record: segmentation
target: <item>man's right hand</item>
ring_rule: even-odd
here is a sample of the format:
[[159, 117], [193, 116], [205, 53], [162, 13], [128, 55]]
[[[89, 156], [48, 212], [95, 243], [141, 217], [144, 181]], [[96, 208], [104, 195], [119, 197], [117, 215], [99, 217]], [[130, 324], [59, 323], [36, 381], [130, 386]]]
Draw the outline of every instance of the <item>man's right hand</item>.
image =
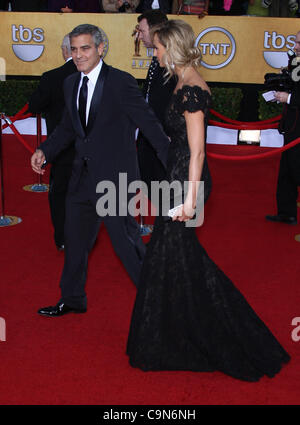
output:
[[288, 101], [289, 93], [285, 92], [280, 92], [278, 91], [277, 93], [276, 91], [274, 96], [277, 101], [281, 103], [287, 103]]
[[34, 171], [39, 174], [44, 174], [45, 172], [45, 170], [41, 168], [45, 160], [45, 156], [42, 150], [38, 149], [37, 149], [35, 153], [32, 155], [31, 160], [31, 166], [33, 170]]

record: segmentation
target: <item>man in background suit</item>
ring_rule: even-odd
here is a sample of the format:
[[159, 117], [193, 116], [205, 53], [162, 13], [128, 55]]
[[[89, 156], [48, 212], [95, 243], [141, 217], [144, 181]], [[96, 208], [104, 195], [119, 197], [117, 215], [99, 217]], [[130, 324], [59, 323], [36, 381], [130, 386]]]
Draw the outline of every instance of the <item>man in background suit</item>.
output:
[[[63, 90], [63, 85], [65, 78], [78, 71], [72, 59], [71, 54], [69, 35], [66, 35], [63, 40], [61, 48], [65, 64], [58, 68], [48, 71], [42, 75], [38, 88], [32, 95], [29, 101], [29, 110], [33, 113], [44, 113], [46, 118], [47, 134], [50, 136], [62, 118], [65, 105]], [[64, 250], [65, 202], [75, 152], [74, 145], [72, 144], [62, 152], [53, 161], [50, 173], [49, 201], [51, 217], [54, 228], [54, 239], [58, 250]]]
[[[267, 215], [266, 219], [270, 221], [284, 223], [292, 225], [297, 225], [297, 209], [298, 187], [300, 184], [300, 143], [295, 146], [283, 152], [281, 157], [277, 185], [276, 199], [277, 201], [277, 215]], [[282, 118], [279, 127], [280, 132], [284, 135], [284, 143], [285, 145], [300, 137], [300, 82], [294, 82], [291, 93], [285, 92], [276, 92], [275, 95], [276, 100], [284, 104]], [[296, 35], [294, 51], [297, 57], [300, 57], [300, 30]]]
[[[144, 100], [135, 79], [129, 74], [106, 65], [101, 58], [104, 48], [104, 43], [100, 29], [94, 25], [84, 24], [75, 28], [70, 34], [72, 57], [79, 72], [70, 76], [65, 80], [64, 91], [66, 107], [63, 118], [51, 135], [32, 156], [31, 163], [33, 170], [40, 174], [44, 173], [42, 167], [46, 161], [50, 162], [75, 139], [75, 147], [76, 151], [66, 204], [65, 239], [65, 262], [60, 283], [61, 291], [61, 299], [56, 305], [40, 309], [38, 313], [44, 316], [57, 317], [71, 312], [82, 313], [86, 311], [87, 305], [85, 290], [88, 256], [97, 236], [100, 225], [103, 221], [110, 236], [114, 248], [124, 265], [134, 283], [138, 284], [145, 248], [140, 236], [137, 221], [126, 210], [124, 215], [119, 213], [119, 208], [125, 205], [119, 200], [123, 190], [119, 185], [120, 173], [125, 174], [128, 184], [139, 178], [135, 141], [135, 131], [138, 126], [153, 145], [162, 163], [166, 164], [169, 141], [151, 109]], [[115, 189], [115, 197], [111, 206], [116, 211], [106, 215], [96, 207], [103, 197], [96, 194], [104, 192], [98, 186], [105, 181], [111, 183]]]
[[[165, 84], [164, 72], [165, 70], [158, 65], [157, 57], [153, 56], [143, 88], [143, 93], [144, 97], [149, 104], [158, 119], [164, 127], [165, 113], [171, 97], [176, 85], [175, 77], [173, 77]], [[149, 194], [151, 186], [151, 181], [160, 181], [165, 179], [165, 171], [157, 157], [153, 148], [143, 133], [139, 132], [137, 143], [138, 157], [141, 176], [142, 180], [147, 184]], [[153, 48], [153, 45], [150, 34], [150, 29], [154, 26], [164, 22], [168, 20], [167, 15], [160, 10], [147, 10], [137, 18], [139, 26], [139, 38], [147, 49]]]

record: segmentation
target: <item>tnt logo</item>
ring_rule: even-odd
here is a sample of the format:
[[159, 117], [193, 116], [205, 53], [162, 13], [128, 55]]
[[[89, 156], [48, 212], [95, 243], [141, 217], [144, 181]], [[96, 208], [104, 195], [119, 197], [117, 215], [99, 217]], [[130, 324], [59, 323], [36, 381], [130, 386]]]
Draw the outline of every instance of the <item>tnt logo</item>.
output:
[[[31, 28], [26, 28], [22, 25], [17, 26], [13, 24], [11, 28], [12, 28], [12, 42], [13, 40], [12, 48], [14, 53], [17, 57], [23, 61], [30, 62], [34, 61], [39, 58], [42, 54], [44, 50], [44, 45], [39, 43], [41, 43], [44, 41], [44, 33], [43, 29], [39, 28], [29, 29]], [[32, 44], [32, 42], [36, 43], [38, 44]]]
[[[264, 49], [266, 49], [263, 54], [265, 60], [268, 65], [274, 68], [279, 69], [288, 65], [288, 59], [287, 50], [292, 50], [295, 46], [295, 35], [289, 35], [286, 37], [281, 34], [279, 34], [275, 31], [271, 32], [265, 31], [264, 34]], [[284, 48], [286, 51], [278, 51]]]
[[201, 65], [209, 69], [219, 69], [226, 66], [233, 60], [235, 53], [236, 49], [236, 45], [235, 40], [231, 33], [225, 29], [220, 27], [209, 27], [201, 32], [196, 39], [195, 45], [199, 47], [202, 53], [202, 58]]
[[6, 322], [4, 318], [0, 317], [0, 341], [5, 342], [6, 340]]

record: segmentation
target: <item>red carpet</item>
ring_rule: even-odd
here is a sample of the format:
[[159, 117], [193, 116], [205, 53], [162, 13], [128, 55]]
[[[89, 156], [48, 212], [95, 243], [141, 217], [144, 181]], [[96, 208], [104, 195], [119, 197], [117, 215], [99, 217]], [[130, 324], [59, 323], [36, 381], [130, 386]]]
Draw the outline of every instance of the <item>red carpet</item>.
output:
[[[162, 372], [146, 373], [130, 368], [125, 352], [127, 335], [135, 294], [135, 288], [114, 253], [105, 228], [101, 229], [97, 243], [90, 258], [87, 287], [88, 299], [88, 313], [81, 315], [70, 315], [55, 319], [42, 318], [36, 314], [37, 308], [56, 303], [59, 298], [58, 282], [63, 262], [63, 254], [56, 251], [52, 236], [47, 195], [22, 191], [22, 187], [36, 181], [29, 165], [30, 154], [11, 136], [4, 136], [4, 143], [6, 214], [20, 216], [23, 223], [11, 227], [0, 228], [0, 266], [1, 274], [0, 297], [0, 316], [6, 320], [6, 341], [0, 342], [0, 362], [1, 366], [0, 405], [55, 405], [158, 404], [165, 405], [218, 404], [222, 405], [251, 404], [298, 404], [300, 395], [300, 344], [291, 340], [292, 319], [300, 315], [300, 264], [299, 260], [300, 246], [294, 239], [295, 234], [300, 233], [300, 225], [290, 226], [265, 222], [264, 215], [275, 212], [275, 192], [278, 158], [253, 162], [232, 162], [209, 160], [214, 185], [212, 195], [205, 210], [205, 224], [198, 232], [201, 241], [211, 257], [231, 278], [289, 353], [292, 359], [274, 379], [264, 378], [257, 383], [240, 382], [221, 373]], [[233, 147], [209, 146], [209, 150], [225, 153], [258, 151], [256, 147]]]

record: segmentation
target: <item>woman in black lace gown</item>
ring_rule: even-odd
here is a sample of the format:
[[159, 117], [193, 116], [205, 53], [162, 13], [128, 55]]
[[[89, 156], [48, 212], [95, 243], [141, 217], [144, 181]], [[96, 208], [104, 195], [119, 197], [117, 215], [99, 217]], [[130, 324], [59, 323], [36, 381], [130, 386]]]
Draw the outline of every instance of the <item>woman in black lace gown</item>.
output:
[[209, 88], [196, 69], [200, 59], [200, 52], [194, 45], [194, 35], [190, 26], [181, 20], [171, 20], [154, 30], [153, 38], [159, 64], [165, 67], [169, 75], [176, 74], [179, 79], [168, 110], [166, 120], [171, 140], [167, 168], [167, 181], [189, 181], [189, 188], [183, 207], [180, 207], [173, 221], [167, 221], [162, 217], [157, 217], [144, 262], [132, 317], [127, 346], [127, 352], [131, 366], [147, 371], [170, 370], [208, 371], [221, 371], [233, 377], [248, 381], [256, 381], [264, 375], [272, 377], [281, 369], [282, 364], [289, 361], [289, 356], [230, 280], [209, 257], [199, 242], [193, 227], [186, 227], [185, 222], [195, 214], [196, 194], [191, 182], [204, 181], [204, 198], [207, 199], [211, 188], [211, 180], [205, 156], [205, 139], [207, 120], [211, 99]]

